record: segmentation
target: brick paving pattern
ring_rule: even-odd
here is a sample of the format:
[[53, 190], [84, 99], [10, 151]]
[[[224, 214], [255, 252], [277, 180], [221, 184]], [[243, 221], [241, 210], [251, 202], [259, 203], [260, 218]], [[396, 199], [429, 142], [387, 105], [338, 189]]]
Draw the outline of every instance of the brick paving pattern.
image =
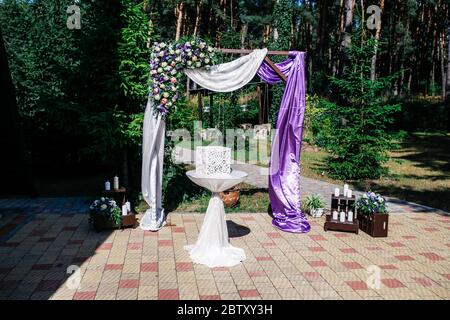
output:
[[[252, 214], [227, 214], [231, 243], [246, 250], [247, 259], [241, 264], [231, 268], [212, 268], [192, 263], [183, 247], [196, 241], [204, 216], [200, 214], [170, 214], [169, 218], [172, 226], [163, 228], [159, 233], [146, 232], [138, 228], [97, 233], [89, 228], [87, 214], [88, 202], [82, 198], [62, 198], [58, 199], [0, 199], [0, 299], [74, 299], [78, 300], [139, 299], [407, 299], [450, 299], [450, 216], [417, 211], [415, 207], [405, 205], [390, 215], [389, 238], [373, 238], [362, 232], [357, 235], [323, 230], [324, 218], [309, 219], [313, 228], [309, 234], [294, 234], [282, 232], [271, 226], [271, 219], [266, 213]], [[380, 271], [379, 289], [368, 283], [368, 266], [378, 266]], [[80, 268], [69, 277], [67, 268], [72, 265]]]

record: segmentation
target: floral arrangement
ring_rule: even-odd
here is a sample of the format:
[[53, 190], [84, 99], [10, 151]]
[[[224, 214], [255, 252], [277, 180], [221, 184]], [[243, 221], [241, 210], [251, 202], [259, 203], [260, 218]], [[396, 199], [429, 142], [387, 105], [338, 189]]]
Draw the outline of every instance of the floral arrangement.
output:
[[156, 110], [165, 115], [170, 111], [170, 109], [175, 107], [175, 103], [181, 96], [179, 88], [180, 81], [184, 75], [182, 70], [186, 68], [194, 69], [195, 68], [202, 68], [209, 69], [216, 61], [215, 49], [202, 40], [196, 39], [197, 40], [187, 42], [183, 44], [168, 44], [163, 42], [155, 43], [151, 49], [150, 74], [151, 78], [150, 83], [150, 94], [153, 95]]
[[375, 213], [373, 214], [382, 213], [387, 213], [387, 208], [385, 199], [380, 194], [376, 194], [373, 192], [368, 192], [364, 193], [361, 198], [359, 198], [356, 202], [356, 207], [361, 213], [366, 214]]
[[121, 225], [121, 211], [114, 200], [106, 197], [102, 197], [96, 200], [91, 204], [90, 209], [90, 215], [92, 220], [95, 215], [101, 216], [112, 222], [116, 225]]

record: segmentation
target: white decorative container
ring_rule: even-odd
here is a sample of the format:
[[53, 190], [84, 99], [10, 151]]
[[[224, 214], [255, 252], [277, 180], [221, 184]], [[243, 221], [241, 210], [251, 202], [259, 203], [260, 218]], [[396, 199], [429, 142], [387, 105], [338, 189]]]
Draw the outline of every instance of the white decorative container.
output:
[[222, 147], [218, 146], [208, 146], [204, 147], [196, 147], [196, 173], [200, 175], [229, 175], [231, 171], [231, 148]]
[[312, 217], [317, 218], [322, 216], [324, 211], [323, 210], [325, 209], [321, 208], [315, 209], [314, 208], [310, 208], [310, 213]]

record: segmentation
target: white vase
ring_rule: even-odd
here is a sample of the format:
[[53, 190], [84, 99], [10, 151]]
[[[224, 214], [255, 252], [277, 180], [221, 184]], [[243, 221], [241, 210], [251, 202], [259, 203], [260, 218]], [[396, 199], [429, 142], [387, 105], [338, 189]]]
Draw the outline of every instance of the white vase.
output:
[[312, 217], [321, 217], [323, 214], [323, 208], [313, 209], [315, 208], [310, 208], [310, 213]]

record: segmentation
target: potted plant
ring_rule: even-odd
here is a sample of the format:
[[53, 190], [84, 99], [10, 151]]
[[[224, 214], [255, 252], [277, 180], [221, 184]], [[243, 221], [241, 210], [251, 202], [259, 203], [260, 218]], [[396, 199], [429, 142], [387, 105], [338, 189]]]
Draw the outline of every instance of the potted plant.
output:
[[226, 208], [230, 208], [234, 206], [238, 203], [240, 196], [240, 187], [236, 186], [232, 188], [224, 191], [220, 193], [220, 196]]
[[121, 211], [114, 200], [106, 197], [102, 197], [93, 202], [90, 207], [90, 223], [92, 223], [96, 231], [99, 231], [103, 229], [120, 228], [121, 224]]
[[307, 197], [304, 202], [304, 205], [307, 210], [312, 217], [320, 217], [323, 215], [325, 203], [324, 202], [320, 195], [316, 194]]
[[379, 194], [370, 191], [363, 194], [362, 197], [357, 200], [355, 206], [359, 213], [359, 228], [373, 237], [387, 237], [388, 231], [388, 224], [389, 216], [386, 204], [386, 200]]

